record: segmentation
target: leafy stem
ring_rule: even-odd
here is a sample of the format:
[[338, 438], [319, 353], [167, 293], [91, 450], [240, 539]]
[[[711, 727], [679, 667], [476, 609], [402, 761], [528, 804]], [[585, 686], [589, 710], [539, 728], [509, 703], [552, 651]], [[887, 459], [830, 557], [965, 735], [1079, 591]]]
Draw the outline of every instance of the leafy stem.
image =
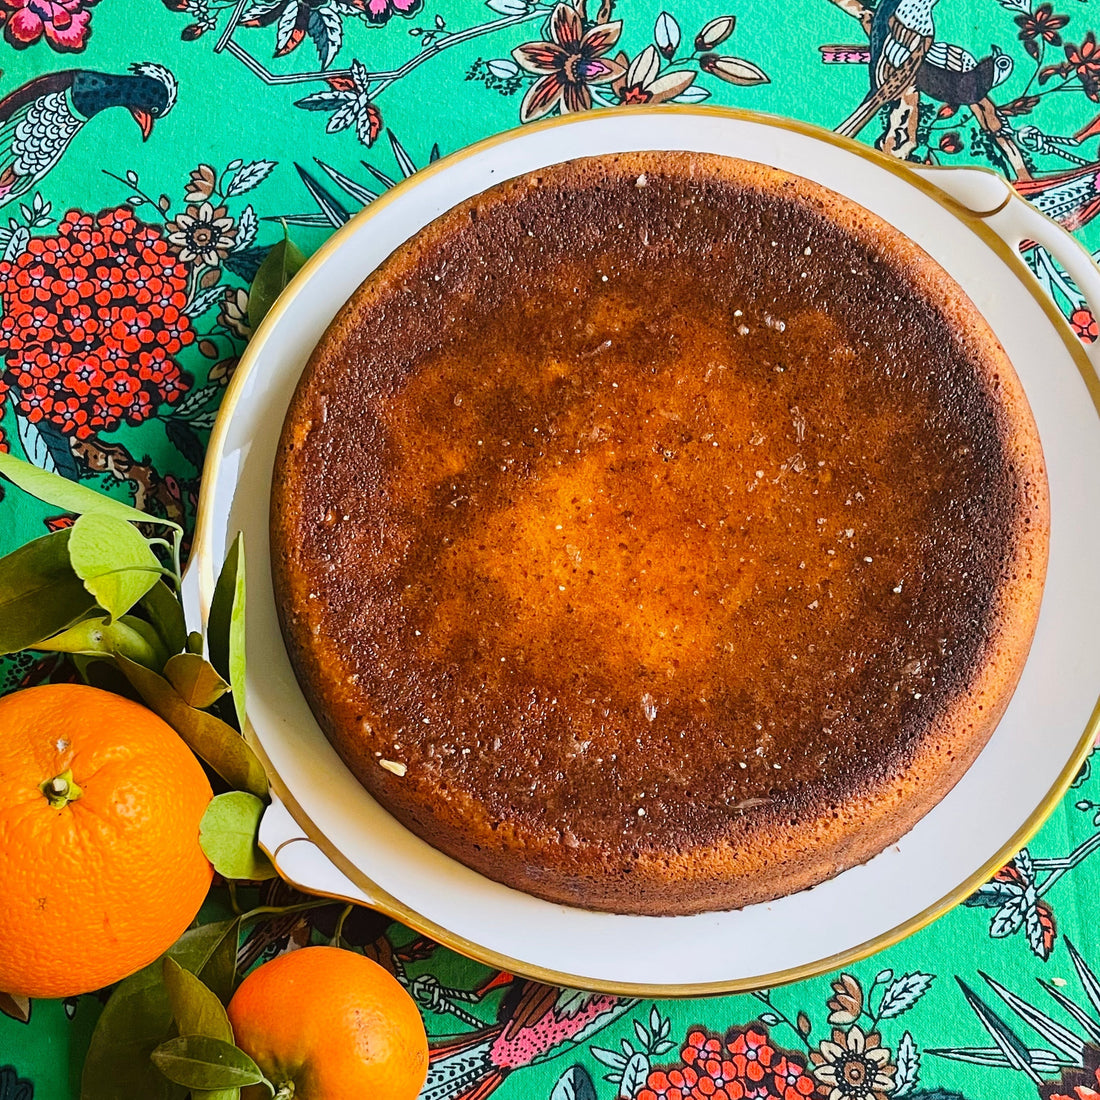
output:
[[350, 902], [342, 911], [339, 916], [337, 921], [332, 939], [333, 946], [340, 946], [344, 926], [347, 919], [353, 911], [354, 907]]
[[1077, 846], [1068, 856], [1061, 858], [1035, 859], [1033, 865], [1035, 872], [1046, 871], [1051, 872], [1042, 884], [1036, 885], [1036, 897], [1043, 897], [1059, 878], [1082, 862], [1086, 858], [1100, 848], [1100, 831]]
[[369, 80], [379, 82], [372, 92], [373, 97], [377, 98], [386, 88], [409, 74], [417, 67], [448, 48], [509, 27], [518, 25], [545, 17], [548, 8], [537, 6], [530, 11], [501, 18], [460, 31], [451, 33], [445, 38], [429, 46], [394, 70], [368, 73]]
[[276, 74], [271, 72], [242, 47], [230, 38], [225, 42], [224, 50], [236, 58], [266, 85], [278, 85], [330, 80], [338, 77], [351, 78], [351, 69], [319, 71], [285, 74]]
[[171, 582], [176, 591], [179, 592], [182, 586], [181, 553], [182, 531], [174, 528], [172, 540], [155, 537], [145, 539], [149, 546], [164, 549], [171, 557], [171, 567], [162, 570], [162, 575]]
[[171, 550], [175, 587], [178, 593], [182, 588], [182, 577], [181, 554], [183, 530], [177, 526], [173, 531], [172, 545]]
[[773, 1015], [781, 1022], [787, 1025], [795, 1034], [799, 1042], [809, 1051], [813, 1049], [807, 1038], [794, 1022], [771, 1000], [770, 991], [754, 991], [752, 995], [766, 1004]]
[[[872, 994], [878, 986], [883, 985], [884, 986], [890, 984], [891, 978], [883, 978], [883, 971], [875, 977], [868, 991], [868, 995], [866, 1001], [870, 1002]], [[860, 1015], [866, 1015], [872, 1028], [878, 1025], [879, 1021], [878, 1011], [872, 1013], [865, 1005]], [[881, 997], [880, 1000], [879, 998], [881, 1011]]]
[[1028, 96], [1041, 69], [1045, 56], [1045, 41], [1041, 37], [1038, 45], [1039, 51], [1039, 56], [1036, 60], [1035, 68], [1022, 94], [1024, 96]]
[[272, 917], [285, 916], [320, 908], [331, 904], [331, 900], [326, 898], [320, 898], [285, 906], [259, 906], [241, 914], [240, 918], [242, 925]]
[[167, 212], [162, 210], [158, 201], [152, 197], [137, 184], [123, 177], [121, 177], [107, 170], [103, 170], [104, 174], [131, 189], [132, 192], [142, 197], [147, 204], [152, 206], [161, 220], [167, 222], [168, 219]]
[[236, 4], [225, 29], [220, 37], [214, 48], [214, 53], [219, 53], [224, 49], [236, 28], [249, 1], [250, 0], [237, 0]]
[[[545, 17], [549, 7], [538, 5], [529, 11], [501, 17], [460, 31], [447, 33], [395, 69], [366, 73], [367, 84], [376, 84], [369, 92], [374, 97], [424, 63], [450, 47], [514, 26]], [[232, 39], [231, 34], [224, 33], [217, 46], [236, 58], [266, 85], [296, 84], [320, 81], [327, 82], [339, 78], [353, 78], [352, 69], [319, 70], [285, 74], [272, 73], [246, 49]], [[231, 20], [231, 27], [235, 29], [236, 24]]]

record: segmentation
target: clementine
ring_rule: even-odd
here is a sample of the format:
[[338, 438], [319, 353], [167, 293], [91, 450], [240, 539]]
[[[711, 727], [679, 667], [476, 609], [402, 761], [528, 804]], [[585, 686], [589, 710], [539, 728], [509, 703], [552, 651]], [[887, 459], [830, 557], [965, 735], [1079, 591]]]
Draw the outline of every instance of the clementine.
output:
[[60, 684], [29, 688], [0, 698], [0, 949], [0, 991], [31, 997], [60, 997], [93, 990], [124, 978], [162, 954], [192, 922], [209, 888], [213, 872], [199, 845], [199, 821], [213, 794], [204, 772], [181, 738], [151, 710], [117, 695], [84, 685]]
[[[393, 1100], [415, 1100], [427, 1075], [428, 1054], [425, 1030], [415, 1003], [391, 974], [370, 959], [348, 950], [320, 946], [294, 950], [273, 959], [246, 976], [227, 1007], [237, 1045], [251, 1056], [275, 1088], [278, 1100], [363, 1100], [366, 1096]], [[242, 1090], [242, 1100], [271, 1096], [263, 1086]]]

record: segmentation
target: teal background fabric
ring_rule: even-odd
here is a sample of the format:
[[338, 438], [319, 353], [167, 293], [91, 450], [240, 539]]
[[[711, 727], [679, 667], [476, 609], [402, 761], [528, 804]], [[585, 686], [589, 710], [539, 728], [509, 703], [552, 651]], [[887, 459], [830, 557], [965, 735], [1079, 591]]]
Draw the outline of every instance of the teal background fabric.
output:
[[[364, 204], [430, 160], [537, 116], [635, 102], [709, 102], [769, 112], [837, 128], [868, 92], [868, 11], [855, 0], [580, 0], [567, 11], [533, 0], [190, 0], [0, 0], [0, 425], [5, 449], [155, 512], [193, 524], [203, 452], [221, 398], [249, 334], [246, 291], [264, 253], [288, 231], [307, 254]], [[922, 932], [848, 970], [766, 993], [655, 1003], [548, 990], [470, 962], [377, 915], [356, 910], [343, 925], [343, 940], [397, 972], [421, 1005], [434, 1049], [429, 1100], [649, 1100], [693, 1097], [978, 1098], [1100, 1096], [1100, 937], [1095, 899], [1100, 891], [1100, 785], [1088, 765], [1036, 840], [971, 899]], [[1094, 248], [1100, 199], [1100, 10], [1088, 0], [938, 0], [933, 12], [940, 73], [922, 92], [873, 117], [858, 137], [904, 159], [993, 167]], [[105, 993], [60, 1002], [0, 998], [0, 1100], [62, 1100], [78, 1096], [82, 1060]], [[323, 903], [256, 926], [240, 945], [241, 967], [334, 933], [341, 905]], [[5, 484], [0, 502], [0, 553], [72, 520]], [[1082, 340], [1097, 339], [1097, 323], [1070, 279], [1035, 249], [1024, 256]], [[55, 657], [22, 656], [2, 663], [3, 691], [65, 674]], [[554, 1047], [541, 1040], [547, 1022], [584, 1018]], [[463, 1056], [479, 1060], [474, 1078], [448, 1084], [447, 1069]], [[277, 883], [256, 894], [273, 906], [303, 900]], [[216, 885], [202, 919], [224, 915], [228, 895]]]

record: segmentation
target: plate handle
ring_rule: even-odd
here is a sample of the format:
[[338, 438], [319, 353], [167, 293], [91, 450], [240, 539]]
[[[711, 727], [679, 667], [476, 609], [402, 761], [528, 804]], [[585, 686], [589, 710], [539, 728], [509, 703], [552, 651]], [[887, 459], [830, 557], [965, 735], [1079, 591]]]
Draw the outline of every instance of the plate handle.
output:
[[281, 878], [299, 890], [373, 908], [378, 908], [379, 901], [346, 877], [308, 836], [276, 794], [272, 791], [270, 804], [265, 811], [260, 824], [258, 839], [259, 845], [271, 860]]
[[[973, 214], [979, 217], [1016, 253], [1025, 242], [1035, 242], [1051, 253], [1071, 278], [1087, 302], [1094, 316], [1100, 319], [1100, 269], [1084, 246], [1057, 222], [1041, 213], [1021, 197], [1001, 175], [985, 169], [912, 166], [914, 173], [931, 183]], [[1100, 376], [1100, 341], [1082, 345], [1094, 371]]]

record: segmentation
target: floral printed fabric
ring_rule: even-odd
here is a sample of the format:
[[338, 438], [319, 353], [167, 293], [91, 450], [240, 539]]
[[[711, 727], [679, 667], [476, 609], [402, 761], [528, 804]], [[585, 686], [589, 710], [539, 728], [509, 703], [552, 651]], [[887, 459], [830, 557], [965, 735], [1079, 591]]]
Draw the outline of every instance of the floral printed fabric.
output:
[[[725, 103], [838, 127], [867, 93], [872, 0], [178, 0], [0, 0], [0, 447], [164, 516], [192, 524], [204, 447], [222, 396], [250, 333], [247, 286], [284, 224], [306, 253], [398, 180], [472, 141], [539, 117], [638, 103]], [[736, 1100], [746, 1097], [864, 1100], [1100, 1096], [1100, 941], [1095, 903], [1100, 883], [1100, 783], [1087, 767], [1039, 837], [961, 907], [882, 955], [796, 986], [733, 997], [658, 1003], [548, 989], [474, 964], [374, 914], [358, 909], [342, 923], [343, 941], [393, 970], [421, 1005], [432, 1040], [429, 1100]], [[937, 42], [919, 92], [869, 120], [859, 137], [898, 158], [992, 167], [1092, 248], [1100, 242], [1100, 16], [1086, 0], [907, 0], [902, 9], [928, 8]], [[103, 996], [34, 1004], [0, 994], [0, 1100], [70, 1100]], [[240, 946], [240, 966], [333, 934], [342, 906], [321, 902], [291, 919], [257, 926]], [[72, 520], [5, 485], [0, 503], [0, 553]], [[1024, 257], [1083, 341], [1097, 340], [1097, 320], [1078, 290], [1044, 253], [1031, 247]], [[0, 691], [65, 674], [56, 660], [23, 656], [0, 664]], [[301, 900], [275, 882], [255, 891], [262, 905]], [[210, 912], [226, 902], [216, 888]]]

